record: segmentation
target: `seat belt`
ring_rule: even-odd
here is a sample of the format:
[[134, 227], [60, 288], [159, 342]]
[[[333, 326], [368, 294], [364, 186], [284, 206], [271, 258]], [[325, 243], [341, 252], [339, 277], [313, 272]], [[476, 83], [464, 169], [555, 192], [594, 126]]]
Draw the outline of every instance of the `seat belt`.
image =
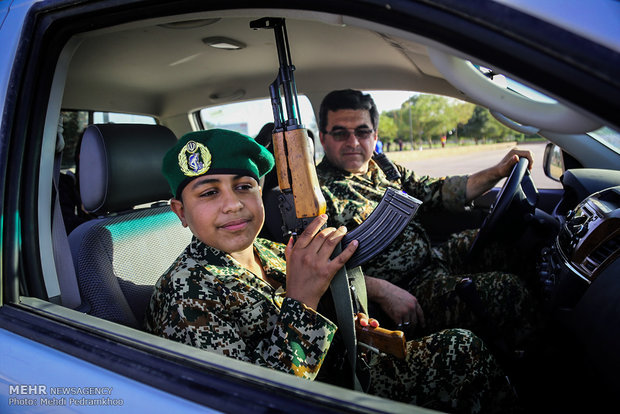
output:
[[363, 272], [361, 266], [356, 267], [347, 271], [349, 283], [353, 292], [355, 292], [353, 300], [357, 300], [357, 303], [359, 307], [358, 311], [363, 313], [369, 316], [368, 311], [368, 301], [367, 296], [366, 285]]
[[357, 343], [353, 316], [354, 314], [352, 300], [348, 278], [347, 271], [343, 266], [336, 274], [332, 280], [330, 287], [335, 309], [337, 322], [340, 331], [341, 331], [352, 373], [353, 386], [356, 391], [364, 391], [356, 374], [357, 356]]
[[53, 253], [61, 296], [61, 305], [74, 309], [81, 305], [81, 300], [74, 266], [63, 217], [59, 199], [60, 199], [59, 184], [62, 155], [62, 151], [64, 147], [64, 139], [62, 133], [62, 121], [60, 121], [59, 126], [54, 164], [53, 179], [53, 184], [55, 192], [53, 208], [52, 223], [52, 231]]
[[[354, 305], [354, 300], [363, 308], [359, 310], [366, 313], [367, 305], [367, 298], [364, 277], [361, 267], [358, 266], [352, 269], [347, 269], [343, 266], [336, 274], [332, 280], [330, 285], [330, 289], [334, 305], [338, 327], [341, 331], [352, 373], [352, 381], [354, 390], [365, 392], [360, 382], [356, 372], [357, 360], [357, 342], [353, 315], [355, 314]], [[337, 256], [342, 251], [339, 245], [332, 255]], [[355, 293], [355, 299], [352, 295], [351, 288], [353, 288]]]

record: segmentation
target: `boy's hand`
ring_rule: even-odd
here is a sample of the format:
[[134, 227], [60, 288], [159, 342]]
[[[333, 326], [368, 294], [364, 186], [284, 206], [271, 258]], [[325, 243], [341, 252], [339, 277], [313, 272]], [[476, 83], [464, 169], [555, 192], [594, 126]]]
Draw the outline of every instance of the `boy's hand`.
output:
[[320, 299], [327, 289], [334, 275], [346, 263], [356, 250], [358, 243], [355, 239], [335, 258], [331, 259], [332, 253], [347, 231], [344, 226], [337, 229], [329, 227], [321, 230], [327, 221], [327, 216], [324, 214], [319, 216], [307, 227], [294, 244], [292, 237], [288, 242], [285, 252], [287, 268], [286, 296], [297, 300], [312, 308], [316, 309]]

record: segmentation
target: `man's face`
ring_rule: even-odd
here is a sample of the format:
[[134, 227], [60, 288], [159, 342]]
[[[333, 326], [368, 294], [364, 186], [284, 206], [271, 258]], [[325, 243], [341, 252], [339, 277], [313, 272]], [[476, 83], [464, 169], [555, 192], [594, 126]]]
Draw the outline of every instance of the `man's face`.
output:
[[[368, 163], [373, 154], [377, 138], [377, 131], [374, 130], [369, 111], [363, 110], [342, 109], [335, 111], [328, 111], [326, 132], [320, 132], [320, 139], [327, 157], [334, 166], [352, 173], [365, 173], [368, 168]], [[366, 138], [361, 137], [365, 131]]]
[[196, 237], [206, 244], [230, 254], [244, 250], [252, 245], [264, 222], [264, 210], [261, 195], [261, 189], [253, 178], [246, 176], [239, 176], [228, 174], [217, 174], [199, 177], [190, 182], [182, 191], [182, 202], [173, 198], [170, 206], [180, 219], [183, 225], [189, 228]]

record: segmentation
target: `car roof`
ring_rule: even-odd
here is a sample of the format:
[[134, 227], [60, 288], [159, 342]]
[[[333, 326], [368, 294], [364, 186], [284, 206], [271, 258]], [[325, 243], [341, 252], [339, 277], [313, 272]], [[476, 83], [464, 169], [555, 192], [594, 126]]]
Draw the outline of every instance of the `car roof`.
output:
[[[62, 103], [63, 107], [154, 115], [164, 124], [201, 108], [236, 101], [268, 97], [267, 85], [274, 79], [277, 69], [277, 57], [271, 30], [250, 30], [249, 21], [267, 16], [286, 18], [298, 90], [316, 103], [330, 90], [341, 88], [403, 90], [441, 94], [491, 106], [448, 79], [429, 53], [437, 50], [466, 58], [504, 73], [524, 84], [535, 87], [537, 78], [550, 76], [539, 71], [543, 68], [558, 77], [555, 84], [548, 82], [539, 90], [561, 101], [578, 96], [582, 82], [577, 77], [567, 92], [566, 82], [559, 78], [566, 72], [565, 66], [579, 60], [579, 69], [608, 82], [615, 70], [594, 65], [611, 50], [582, 36], [583, 26], [569, 32], [554, 25], [546, 25], [534, 15], [548, 11], [549, 5], [532, 12], [529, 2], [527, 15], [512, 8], [501, 8], [506, 2], [486, 2], [481, 13], [493, 14], [501, 11], [514, 19], [499, 19], [461, 39], [469, 21], [479, 19], [469, 7], [439, 0], [430, 6], [414, 2], [415, 7], [427, 7], [425, 20], [418, 18], [418, 26], [409, 26], [407, 32], [395, 25], [381, 25], [364, 13], [365, 1], [356, 1], [360, 8], [344, 13], [341, 7], [334, 7], [332, 12], [305, 10], [309, 2], [297, 2], [288, 9], [238, 9], [207, 11], [148, 17], [84, 32], [74, 37]], [[542, 56], [550, 50], [532, 45], [542, 36], [566, 38], [551, 47], [564, 47], [552, 57], [557, 61], [551, 65]], [[207, 46], [209, 38], [226, 38], [244, 45], [240, 50], [223, 50]], [[593, 37], [599, 40], [604, 32], [608, 39], [618, 29], [601, 26], [592, 26]], [[596, 104], [605, 105], [598, 99], [578, 110], [590, 112]], [[536, 34], [525, 31], [519, 25], [527, 24], [537, 28]], [[532, 65], [533, 69], [525, 70], [518, 60]], [[451, 17], [460, 27], [449, 30]], [[598, 85], [582, 86], [585, 90], [600, 89]], [[433, 13], [437, 13], [436, 26], [431, 26]]]
[[620, 24], [620, 3], [616, 1], [604, 0], [589, 0], [586, 8], [583, 1], [577, 0], [547, 0], [543, 1], [535, 0], [495, 0], [495, 1], [537, 17], [554, 25], [573, 32], [616, 51], [620, 51]]
[[[275, 77], [278, 63], [272, 30], [251, 30], [248, 22], [266, 15], [286, 17], [292, 58], [297, 69], [295, 73], [298, 89], [302, 93], [321, 93], [347, 85], [357, 88], [392, 89], [408, 89], [464, 98], [432, 65], [424, 47], [413, 42], [397, 43], [388, 34], [354, 26], [353, 20], [341, 15], [311, 13], [312, 21], [302, 12], [248, 10], [228, 13], [221, 11], [188, 16], [176, 16], [147, 20], [85, 35], [75, 53], [69, 70], [63, 106], [146, 113], [165, 118], [189, 112], [193, 109], [243, 99], [267, 97], [267, 86]], [[246, 45], [242, 50], [223, 50], [210, 47], [202, 40], [214, 37], [230, 38]], [[125, 101], [122, 96], [133, 96]]]

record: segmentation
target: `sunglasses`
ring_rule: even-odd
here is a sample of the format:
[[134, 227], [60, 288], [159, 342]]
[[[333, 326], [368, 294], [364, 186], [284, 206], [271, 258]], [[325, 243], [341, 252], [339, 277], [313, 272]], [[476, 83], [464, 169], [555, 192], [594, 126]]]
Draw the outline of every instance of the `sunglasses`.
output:
[[335, 141], [347, 141], [352, 133], [360, 140], [364, 140], [369, 139], [372, 135], [373, 137], [374, 129], [364, 127], [360, 127], [353, 130], [345, 128], [338, 128], [325, 133], [332, 136]]

